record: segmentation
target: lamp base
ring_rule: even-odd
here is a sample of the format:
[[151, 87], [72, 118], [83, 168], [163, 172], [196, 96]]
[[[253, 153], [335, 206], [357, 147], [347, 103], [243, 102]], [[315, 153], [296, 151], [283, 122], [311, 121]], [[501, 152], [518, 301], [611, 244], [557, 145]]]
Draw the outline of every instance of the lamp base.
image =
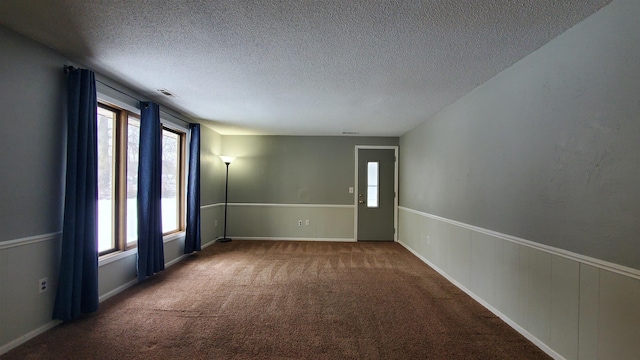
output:
[[217, 241], [222, 242], [229, 242], [233, 240], [230, 238], [225, 238], [227, 237], [223, 238], [222, 238]]

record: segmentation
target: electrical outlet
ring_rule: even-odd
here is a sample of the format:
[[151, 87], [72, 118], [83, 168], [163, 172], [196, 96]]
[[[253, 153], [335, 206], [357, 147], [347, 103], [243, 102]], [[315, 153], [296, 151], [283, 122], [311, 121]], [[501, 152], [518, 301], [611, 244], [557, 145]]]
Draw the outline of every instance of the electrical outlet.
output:
[[298, 226], [302, 226], [303, 223], [302, 220], [298, 220]]
[[38, 281], [38, 285], [39, 293], [43, 293], [47, 291], [48, 289], [48, 278], [46, 277], [39, 280]]
[[428, 236], [426, 237], [427, 245], [431, 244], [430, 243], [430, 237]]
[[215, 220], [214, 223], [214, 227], [217, 227], [218, 225], [218, 220]]
[[310, 225], [310, 220], [308, 219], [305, 220], [305, 225], [308, 226]]

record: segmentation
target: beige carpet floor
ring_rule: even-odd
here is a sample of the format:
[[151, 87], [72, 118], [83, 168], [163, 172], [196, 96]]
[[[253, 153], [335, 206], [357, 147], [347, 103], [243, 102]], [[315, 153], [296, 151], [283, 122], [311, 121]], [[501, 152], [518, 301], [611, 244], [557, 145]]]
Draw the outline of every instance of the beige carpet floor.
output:
[[59, 326], [5, 354], [2, 359], [419, 359], [547, 359], [546, 354], [442, 277], [397, 243], [348, 243], [261, 241], [233, 241], [229, 243], [217, 243], [102, 303], [98, 312]]

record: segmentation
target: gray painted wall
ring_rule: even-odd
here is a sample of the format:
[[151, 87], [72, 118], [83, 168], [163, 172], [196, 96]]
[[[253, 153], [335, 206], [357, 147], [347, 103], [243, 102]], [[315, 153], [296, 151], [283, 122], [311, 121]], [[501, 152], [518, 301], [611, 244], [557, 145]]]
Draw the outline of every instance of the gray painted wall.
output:
[[222, 150], [223, 136], [205, 126], [201, 125], [201, 152], [200, 156], [201, 168], [201, 206], [211, 205], [224, 202], [224, 183], [225, 179], [224, 175], [225, 167], [218, 157]]
[[314, 137], [292, 136], [224, 136], [223, 149], [225, 155], [239, 157], [229, 167], [229, 202], [292, 204], [332, 204], [353, 205], [353, 194], [348, 194], [348, 188], [354, 185], [355, 145], [398, 145], [399, 138], [375, 137]]
[[614, 2], [456, 102], [400, 138], [400, 205], [409, 208], [634, 268], [640, 269], [638, 245], [640, 234], [640, 38], [640, 1], [623, 0]]
[[65, 160], [65, 147], [64, 139], [66, 131], [63, 113], [64, 76], [62, 67], [66, 59], [41, 46], [35, 46], [29, 41], [0, 25], [0, 48], [2, 52], [0, 59], [0, 125], [2, 129], [2, 140], [0, 144], [0, 214], [0, 241], [56, 232], [61, 230], [62, 217], [61, 208], [64, 186], [64, 169], [61, 165]]

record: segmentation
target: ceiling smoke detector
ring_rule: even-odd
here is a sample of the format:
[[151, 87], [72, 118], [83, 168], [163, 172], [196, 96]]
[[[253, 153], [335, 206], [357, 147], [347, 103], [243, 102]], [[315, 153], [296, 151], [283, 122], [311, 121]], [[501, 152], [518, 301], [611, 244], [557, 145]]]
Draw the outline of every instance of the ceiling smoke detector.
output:
[[342, 134], [345, 135], [357, 135], [360, 133], [356, 131], [343, 131]]
[[161, 93], [166, 96], [174, 98], [178, 98], [179, 97], [168, 90], [166, 89], [158, 89], [157, 91]]

